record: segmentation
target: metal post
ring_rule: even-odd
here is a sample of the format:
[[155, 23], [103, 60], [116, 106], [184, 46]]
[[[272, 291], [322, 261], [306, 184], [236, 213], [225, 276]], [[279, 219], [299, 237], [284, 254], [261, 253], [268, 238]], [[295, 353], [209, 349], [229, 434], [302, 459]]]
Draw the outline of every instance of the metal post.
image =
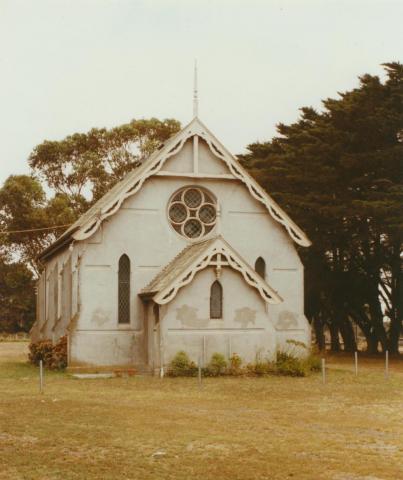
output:
[[41, 359], [39, 362], [39, 386], [40, 392], [42, 395], [43, 391], [43, 387], [44, 385], [43, 378], [43, 362]]
[[326, 379], [325, 364], [325, 358], [322, 358], [321, 364], [322, 368], [322, 383], [324, 384], [326, 383]]
[[202, 358], [203, 362], [203, 366], [205, 366], [207, 362], [206, 361], [206, 337], [207, 336], [203, 335], [203, 356]]
[[356, 351], [354, 352], [355, 362], [355, 374], [357, 377], [358, 373], [358, 352]]
[[385, 355], [385, 378], [388, 379], [389, 373], [389, 354], [388, 350], [386, 350]]
[[198, 361], [198, 380], [199, 386], [201, 389], [202, 383], [202, 377], [201, 360], [201, 356], [199, 356]]

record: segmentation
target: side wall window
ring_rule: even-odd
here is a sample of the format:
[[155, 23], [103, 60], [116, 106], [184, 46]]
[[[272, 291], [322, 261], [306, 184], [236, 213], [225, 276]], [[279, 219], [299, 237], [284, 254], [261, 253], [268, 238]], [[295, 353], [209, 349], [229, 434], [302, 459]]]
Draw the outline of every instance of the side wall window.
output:
[[223, 290], [220, 283], [217, 279], [211, 286], [210, 295], [210, 318], [215, 319], [221, 319], [223, 311]]
[[260, 257], [256, 260], [255, 265], [255, 270], [264, 280], [266, 277], [266, 264], [263, 258], [261, 257]]
[[123, 324], [130, 323], [130, 260], [127, 255], [123, 254], [119, 259], [118, 282], [118, 323]]

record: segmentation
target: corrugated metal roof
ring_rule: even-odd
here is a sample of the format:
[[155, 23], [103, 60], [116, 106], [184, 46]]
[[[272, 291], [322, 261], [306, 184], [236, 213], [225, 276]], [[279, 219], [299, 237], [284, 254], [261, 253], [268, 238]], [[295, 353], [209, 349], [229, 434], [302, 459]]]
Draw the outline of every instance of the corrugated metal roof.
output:
[[165, 289], [184, 271], [191, 266], [196, 259], [215, 242], [218, 237], [213, 237], [215, 238], [195, 243], [186, 247], [168, 264], [164, 267], [148, 285], [141, 291], [141, 295], [149, 295], [157, 293]]

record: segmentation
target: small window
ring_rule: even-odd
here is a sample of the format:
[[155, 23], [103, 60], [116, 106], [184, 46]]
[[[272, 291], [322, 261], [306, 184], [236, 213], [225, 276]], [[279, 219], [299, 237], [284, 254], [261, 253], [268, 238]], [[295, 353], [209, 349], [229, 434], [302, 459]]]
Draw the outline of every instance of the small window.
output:
[[221, 285], [219, 281], [215, 281], [211, 286], [210, 297], [210, 318], [215, 319], [222, 319], [223, 290]]
[[260, 257], [256, 260], [255, 265], [255, 270], [264, 280], [266, 277], [266, 265], [264, 259], [261, 257]]
[[123, 254], [119, 260], [118, 283], [118, 323], [123, 324], [130, 323], [130, 261], [127, 255]]

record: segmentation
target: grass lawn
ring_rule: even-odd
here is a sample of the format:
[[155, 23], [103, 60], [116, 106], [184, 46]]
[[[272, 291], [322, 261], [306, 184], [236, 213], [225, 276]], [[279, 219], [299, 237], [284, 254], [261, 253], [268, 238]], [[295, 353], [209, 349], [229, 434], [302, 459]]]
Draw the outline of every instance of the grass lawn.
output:
[[0, 342], [0, 480], [38, 479], [42, 480], [101, 479], [201, 479], [234, 480], [263, 479], [398, 480], [403, 478], [403, 361], [391, 360], [390, 379], [385, 381], [382, 362], [376, 359], [361, 360], [359, 377], [354, 376], [351, 358], [329, 358], [328, 383], [322, 386], [320, 373], [306, 378], [287, 378], [283, 377], [206, 379], [200, 390], [195, 379], [163, 379], [144, 377], [78, 380], [66, 374], [46, 372], [46, 386], [44, 395], [38, 394], [38, 369], [26, 364], [26, 342]]

